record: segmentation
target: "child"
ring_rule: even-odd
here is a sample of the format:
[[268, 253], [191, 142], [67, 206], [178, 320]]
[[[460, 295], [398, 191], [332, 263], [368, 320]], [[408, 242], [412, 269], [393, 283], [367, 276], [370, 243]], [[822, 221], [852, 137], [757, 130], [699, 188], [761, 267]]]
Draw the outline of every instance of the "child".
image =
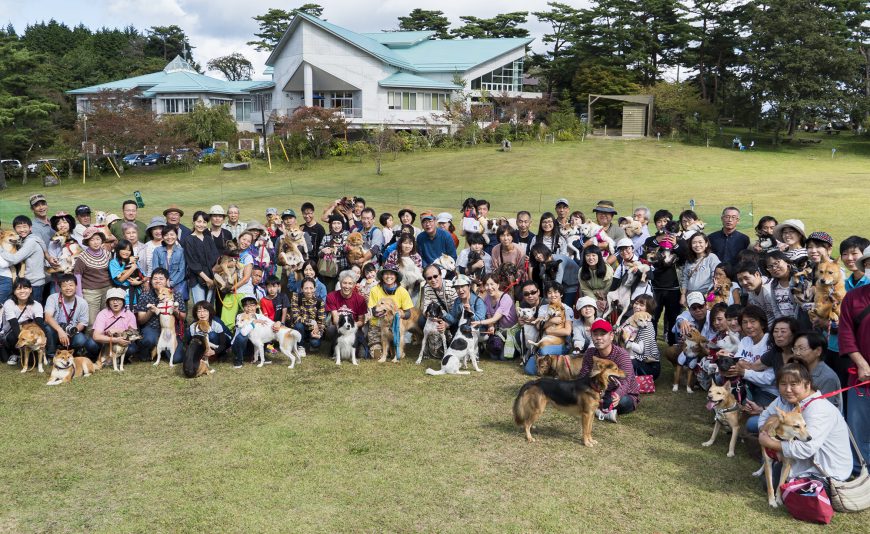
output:
[[286, 325], [287, 312], [290, 305], [289, 300], [286, 294], [281, 292], [281, 287], [280, 280], [274, 276], [270, 276], [266, 282], [266, 295], [259, 299], [259, 303], [262, 314], [283, 325]]
[[[233, 369], [241, 369], [245, 355], [253, 355], [253, 348], [248, 342], [248, 337], [256, 324], [272, 325], [273, 330], [280, 328], [280, 324], [274, 323], [266, 316], [257, 312], [257, 301], [254, 297], [244, 296], [241, 301], [243, 311], [236, 318], [236, 332], [231, 344], [233, 356]], [[268, 364], [272, 361], [267, 359], [264, 363]]]
[[[639, 376], [648, 375], [653, 376], [653, 380], [657, 379], [661, 371], [659, 350], [656, 341], [656, 336], [652, 321], [646, 321], [642, 324], [639, 324], [637, 329], [624, 329], [623, 332], [626, 337], [625, 347], [630, 353], [635, 374]], [[633, 314], [645, 312], [652, 315], [655, 309], [654, 299], [648, 295], [640, 295], [632, 301]]]
[[744, 307], [739, 304], [732, 304], [727, 307], [725, 313], [725, 317], [729, 333], [730, 332], [736, 333], [741, 339], [743, 336], [742, 330], [739, 319]]
[[377, 276], [377, 268], [372, 264], [366, 264], [363, 268], [362, 272], [363, 276], [358, 282], [356, 287], [359, 292], [366, 300], [368, 302], [369, 295], [372, 288], [378, 283]]
[[[699, 365], [699, 371], [697, 377], [698, 384], [705, 390], [708, 390], [713, 380], [718, 385], [723, 384], [725, 379], [721, 377], [718, 372], [718, 368], [716, 364], [718, 349], [711, 348], [709, 354], [703, 358]], [[710, 311], [710, 319], [711, 327], [715, 334], [709, 341], [714, 344], [725, 337], [729, 332], [729, 326], [725, 311], [729, 308], [725, 304], [720, 302], [714, 305]]]

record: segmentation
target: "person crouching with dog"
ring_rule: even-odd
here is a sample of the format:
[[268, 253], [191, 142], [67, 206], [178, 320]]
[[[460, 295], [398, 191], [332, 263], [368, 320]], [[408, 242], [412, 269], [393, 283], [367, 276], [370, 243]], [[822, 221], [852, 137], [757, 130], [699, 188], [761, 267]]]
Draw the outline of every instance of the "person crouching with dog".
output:
[[324, 301], [315, 295], [315, 278], [304, 278], [301, 284], [301, 292], [292, 294], [290, 301], [289, 321], [293, 328], [300, 333], [302, 342], [307, 344], [307, 348], [315, 352], [319, 349], [325, 328], [326, 315]]
[[363, 328], [367, 312], [367, 300], [355, 289], [356, 279], [352, 271], [345, 271], [339, 275], [339, 290], [331, 292], [326, 296], [325, 310], [329, 317], [329, 323], [325, 330], [323, 338], [326, 343], [327, 355], [333, 354], [338, 334], [339, 315], [351, 316], [357, 328], [355, 344], [358, 352], [364, 352], [365, 336]]
[[452, 282], [452, 286], [456, 293], [457, 297], [453, 302], [449, 311], [445, 314], [444, 319], [450, 326], [452, 331], [455, 331], [464, 312], [471, 314], [471, 323], [483, 321], [486, 317], [487, 311], [484, 300], [471, 291], [471, 279], [464, 275], [458, 275]]
[[60, 291], [49, 296], [45, 308], [45, 319], [47, 335], [47, 355], [49, 359], [53, 359], [58, 347], [68, 347], [76, 351], [84, 350], [91, 359], [95, 360], [99, 354], [99, 345], [87, 336], [84, 332], [88, 325], [89, 310], [88, 304], [83, 297], [76, 295], [77, 287], [76, 277], [72, 274], [63, 274], [58, 278]]
[[369, 324], [368, 343], [370, 357], [374, 359], [385, 357], [382, 353], [380, 321], [383, 314], [379, 314], [377, 310], [378, 304], [382, 298], [388, 297], [394, 301], [400, 311], [400, 320], [410, 319], [413, 303], [407, 290], [400, 285], [401, 275], [396, 269], [384, 267], [378, 274], [379, 283], [371, 289], [368, 302], [368, 307], [373, 316]]
[[[141, 331], [142, 339], [139, 343], [140, 347], [139, 356], [140, 361], [151, 361], [151, 349], [157, 346], [161, 330], [160, 320], [161, 306], [165, 306], [159, 300], [158, 291], [167, 287], [170, 279], [169, 271], [162, 267], [157, 267], [152, 271], [151, 280], [151, 290], [142, 294], [135, 308], [138, 324], [142, 326]], [[176, 304], [172, 312], [175, 317], [177, 332], [181, 329], [178, 325], [183, 325], [186, 317], [186, 301], [178, 291], [173, 290], [173, 299]], [[172, 363], [181, 363], [183, 359], [183, 352], [182, 343], [178, 343], [175, 352], [172, 356]]]
[[[242, 369], [244, 358], [253, 356], [254, 350], [253, 345], [249, 343], [248, 337], [254, 328], [255, 323], [264, 324], [271, 324], [273, 331], [277, 332], [282, 326], [280, 323], [271, 321], [268, 317], [258, 312], [258, 308], [257, 299], [252, 296], [244, 296], [241, 300], [242, 311], [236, 318], [236, 323], [235, 334], [232, 340], [231, 347], [233, 358], [233, 369]], [[272, 364], [271, 360], [266, 359], [264, 364]]]
[[631, 356], [625, 349], [614, 344], [614, 334], [612, 325], [604, 319], [598, 319], [591, 325], [591, 332], [593, 347], [585, 352], [583, 363], [578, 378], [587, 377], [593, 368], [593, 356], [613, 361], [625, 374], [624, 378], [614, 379], [609, 387], [602, 393], [600, 407], [596, 412], [596, 416], [601, 420], [617, 423], [617, 414], [623, 415], [635, 411], [639, 402], [639, 388], [633, 368]]
[[138, 330], [137, 321], [135, 315], [125, 307], [126, 292], [120, 288], [110, 288], [106, 294], [106, 307], [97, 313], [93, 326], [93, 341], [101, 345], [117, 345], [128, 347], [126, 353], [131, 355], [137, 352], [137, 342], [132, 342], [118, 334], [130, 330]]
[[[184, 346], [188, 346], [192, 338], [199, 335], [206, 335], [209, 343], [205, 348], [203, 356], [211, 361], [221, 357], [227, 350], [230, 344], [230, 335], [223, 323], [219, 320], [215, 318], [215, 310], [209, 302], [205, 301], [199, 301], [193, 305], [192, 311], [193, 321], [189, 326], [185, 333]], [[207, 324], [207, 330], [204, 329]], [[216, 348], [212, 347], [214, 344]]]

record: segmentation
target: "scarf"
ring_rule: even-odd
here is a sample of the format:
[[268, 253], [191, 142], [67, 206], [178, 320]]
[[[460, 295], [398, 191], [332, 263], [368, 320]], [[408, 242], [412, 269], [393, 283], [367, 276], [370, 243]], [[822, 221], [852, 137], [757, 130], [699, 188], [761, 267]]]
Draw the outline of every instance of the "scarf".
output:
[[78, 259], [84, 263], [84, 265], [92, 269], [107, 269], [111, 257], [109, 253], [102, 248], [100, 250], [100, 254], [94, 254], [90, 248], [86, 248], [82, 253], [78, 255]]
[[396, 284], [395, 286], [389, 287], [382, 284], [381, 285], [381, 286], [385, 294], [389, 295], [393, 295], [396, 291], [399, 286]]

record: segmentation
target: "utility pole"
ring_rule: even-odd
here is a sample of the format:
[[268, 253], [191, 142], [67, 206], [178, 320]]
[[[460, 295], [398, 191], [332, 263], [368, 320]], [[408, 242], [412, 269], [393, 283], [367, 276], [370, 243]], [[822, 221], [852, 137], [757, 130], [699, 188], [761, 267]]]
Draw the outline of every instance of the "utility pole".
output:
[[84, 133], [84, 143], [83, 147], [86, 157], [86, 172], [91, 170], [90, 169], [89, 153], [88, 140], [87, 119], [87, 115], [83, 113]]

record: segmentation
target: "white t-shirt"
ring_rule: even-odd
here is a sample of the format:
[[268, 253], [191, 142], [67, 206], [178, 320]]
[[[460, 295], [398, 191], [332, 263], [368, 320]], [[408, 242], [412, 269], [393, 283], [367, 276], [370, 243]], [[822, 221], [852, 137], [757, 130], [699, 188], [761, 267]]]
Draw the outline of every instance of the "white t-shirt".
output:
[[10, 297], [3, 305], [3, 312], [5, 321], [18, 320], [19, 324], [37, 318], [43, 318], [43, 307], [39, 302], [35, 302], [26, 306], [23, 311], [19, 308], [15, 302]]
[[759, 360], [763, 354], [767, 352], [768, 348], [768, 334], [764, 334], [758, 343], [753, 343], [752, 339], [747, 336], [742, 338], [740, 341], [737, 353], [735, 357], [739, 359], [745, 360], [750, 363], [753, 363]]
[[[246, 283], [238, 288], [237, 293], [243, 296], [250, 296], [255, 297], [252, 281], [252, 277], [249, 277]], [[241, 254], [239, 259], [243, 273], [246, 265], [252, 265], [254, 260], [252, 255], [246, 252]]]

